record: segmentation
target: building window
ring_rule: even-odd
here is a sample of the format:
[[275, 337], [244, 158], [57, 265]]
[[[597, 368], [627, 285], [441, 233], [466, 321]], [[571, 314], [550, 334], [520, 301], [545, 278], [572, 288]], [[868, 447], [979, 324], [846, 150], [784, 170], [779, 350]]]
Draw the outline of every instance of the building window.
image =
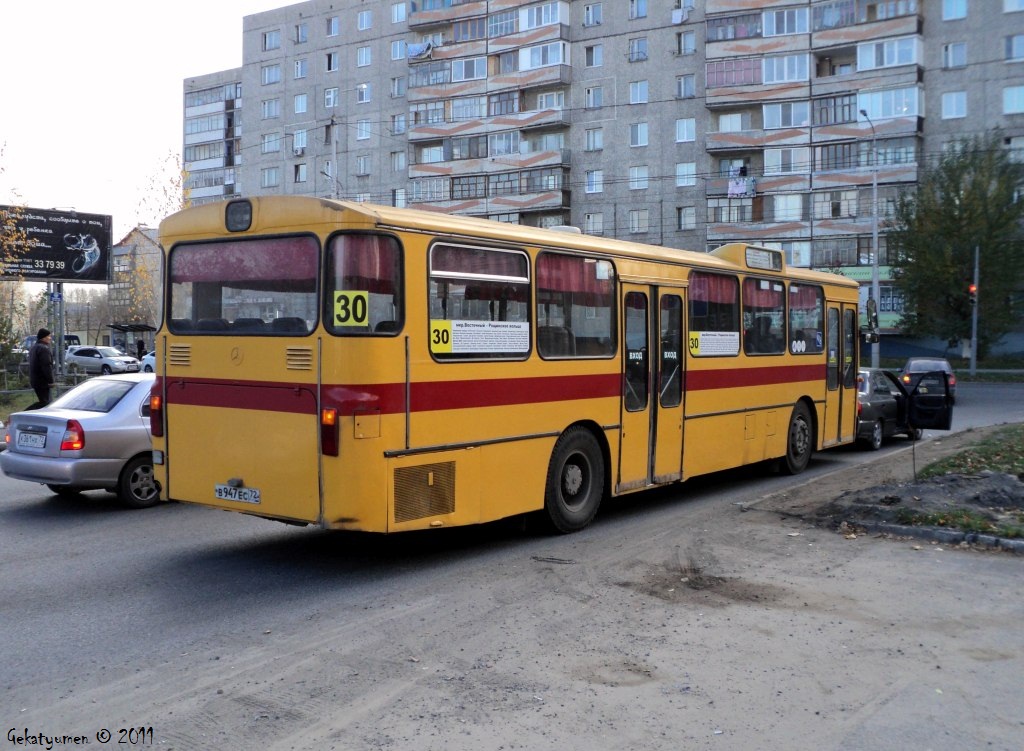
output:
[[942, 0], [942, 20], [956, 20], [966, 18], [967, 12], [967, 0]]
[[391, 60], [401, 60], [406, 58], [406, 52], [407, 48], [405, 40], [396, 40], [391, 42]]
[[301, 114], [307, 112], [307, 94], [296, 94], [294, 97], [294, 114]]
[[1005, 59], [1009, 61], [1015, 61], [1024, 60], [1024, 34], [1010, 36], [1005, 38]]
[[803, 127], [809, 125], [810, 119], [809, 104], [805, 101], [789, 102], [767, 105], [763, 105], [763, 120], [765, 129], [793, 127]]
[[602, 23], [603, 15], [601, 2], [584, 5], [584, 26], [590, 26], [599, 25]]
[[1003, 90], [1003, 114], [1017, 114], [1024, 113], [1024, 86], [1016, 86], [1012, 87], [1005, 87]]
[[695, 186], [696, 182], [696, 174], [695, 169], [697, 165], [693, 162], [683, 162], [675, 164], [675, 185], [679, 187]]
[[629, 0], [629, 20], [643, 18], [647, 16], [647, 0]]
[[690, 55], [695, 53], [695, 32], [691, 31], [676, 33], [676, 54], [681, 55]]
[[335, 108], [338, 104], [338, 95], [339, 89], [336, 87], [332, 87], [324, 90], [324, 105], [326, 109]]
[[772, 196], [773, 221], [778, 222], [799, 221], [804, 219], [803, 210], [803, 194], [776, 194]]
[[967, 63], [966, 47], [966, 43], [962, 42], [957, 42], [944, 45], [942, 62], [943, 68], [948, 69], [965, 67]]
[[302, 59], [294, 60], [294, 79], [301, 79], [307, 77], [308, 61], [304, 58]]
[[406, 188], [392, 189], [392, 200], [391, 205], [395, 207], [402, 208], [407, 207], [407, 199]]
[[[722, 41], [749, 38], [754, 38], [762, 36], [762, 13], [722, 17], [707, 20], [706, 24], [707, 36], [707, 42]], [[842, 2], [849, 2], [849, 0], [842, 0]]]
[[397, 172], [405, 170], [407, 166], [406, 152], [402, 150], [390, 152], [390, 156], [392, 171]]
[[764, 27], [763, 33], [766, 37], [770, 36], [787, 35], [808, 32], [808, 12], [806, 8], [765, 12], [763, 17]]
[[488, 19], [488, 36], [492, 38], [509, 35], [517, 32], [517, 22], [518, 14], [516, 10], [498, 12], [490, 15]]
[[628, 214], [629, 230], [630, 234], [641, 234], [649, 231], [649, 209], [631, 209]]
[[966, 117], [967, 103], [966, 91], [943, 92], [941, 102], [943, 119], [953, 119]]
[[407, 9], [405, 1], [398, 3], [391, 4], [391, 22], [394, 24], [404, 22], [407, 16]]
[[339, 71], [340, 56], [338, 52], [327, 52], [325, 60], [325, 71], [329, 73]]
[[857, 46], [857, 67], [858, 71], [912, 64], [916, 62], [919, 56], [918, 51], [919, 41], [913, 37], [900, 38], [871, 43], [861, 44]]
[[689, 142], [695, 140], [695, 118], [682, 118], [675, 121], [675, 142]]
[[683, 231], [696, 229], [696, 209], [692, 206], [686, 207], [679, 207], [676, 209], [677, 225], [677, 229]]
[[603, 106], [603, 87], [599, 86], [585, 88], [585, 106], [588, 108], [597, 108]]
[[647, 165], [641, 166], [631, 166], [629, 169], [629, 190], [646, 190], [649, 186], [649, 169]]
[[1003, 11], [1006, 13], [1018, 11], [1024, 11], [1024, 0], [1003, 0]]
[[406, 92], [407, 81], [404, 76], [400, 76], [391, 78], [390, 89], [390, 97], [395, 98], [405, 96]]
[[302, 44], [308, 42], [308, 25], [305, 23], [301, 23], [294, 26], [294, 40], [296, 44]]
[[744, 130], [744, 113], [725, 113], [718, 116], [718, 132], [722, 133], [731, 132], [739, 132]]
[[599, 151], [603, 149], [603, 128], [593, 128], [585, 130], [585, 151]]
[[270, 100], [263, 100], [261, 104], [262, 116], [263, 119], [268, 119], [280, 117], [280, 101], [277, 99], [272, 99]]
[[261, 169], [261, 187], [266, 188], [270, 188], [277, 187], [280, 182], [280, 173], [278, 167], [270, 167]]
[[629, 88], [630, 92], [630, 104], [648, 103], [648, 81], [643, 80], [639, 81], [630, 82]]
[[407, 127], [407, 118], [405, 114], [397, 114], [390, 117], [390, 133], [393, 135], [405, 134]]
[[307, 181], [307, 165], [304, 163], [294, 164], [293, 171], [293, 182], [298, 183], [303, 183]]
[[471, 58], [452, 60], [451, 77], [452, 82], [485, 79], [487, 74], [486, 67], [486, 57]]
[[765, 149], [764, 155], [765, 165], [764, 170], [766, 175], [771, 174], [782, 174], [805, 173], [810, 172], [809, 153], [808, 147], [789, 147], [783, 148]]
[[372, 11], [368, 10], [358, 11], [357, 18], [357, 26], [358, 30], [369, 30], [372, 26]]
[[603, 45], [598, 44], [585, 47], [585, 63], [586, 67], [599, 67], [603, 65]]
[[536, 107], [537, 111], [548, 110], [560, 110], [564, 108], [564, 91], [553, 91], [538, 94]]
[[357, 67], [366, 67], [370, 65], [372, 61], [371, 52], [371, 46], [363, 46], [357, 48]]
[[628, 43], [628, 61], [633, 62], [646, 61], [648, 58], [648, 45], [646, 37], [630, 39]]
[[676, 77], [676, 98], [692, 98], [696, 96], [695, 89], [695, 74], [687, 74]]
[[361, 104], [371, 102], [371, 85], [368, 83], [361, 83], [356, 86], [355, 90], [357, 103]]
[[808, 55], [804, 54], [771, 57], [763, 59], [763, 83], [770, 83], [800, 81], [807, 81], [809, 76]]
[[456, 21], [453, 25], [453, 41], [457, 43], [479, 39], [484, 39], [487, 35], [487, 21], [486, 17], [481, 17]]
[[370, 162], [370, 157], [367, 155], [357, 155], [355, 160], [356, 170], [356, 175], [367, 175], [371, 172], [369, 168]]
[[512, 114], [519, 112], [520, 96], [519, 91], [508, 91], [488, 96], [488, 115], [493, 116]]
[[648, 145], [648, 123], [644, 122], [632, 123], [630, 126], [630, 147], [642, 147]]
[[262, 84], [265, 85], [279, 83], [281, 80], [281, 70], [280, 65], [275, 64], [273, 65], [263, 66], [261, 70]]
[[359, 119], [356, 124], [356, 140], [365, 140], [369, 139], [371, 134], [370, 125], [370, 120], [366, 119]]
[[279, 152], [280, 148], [281, 136], [277, 133], [267, 133], [262, 135], [261, 140], [261, 153], [265, 154]]
[[559, 2], [547, 2], [541, 5], [536, 5], [526, 9], [522, 29], [528, 30], [544, 26], [557, 24], [559, 21]]
[[838, 191], [822, 191], [813, 193], [814, 219], [847, 218], [857, 216], [857, 190], [840, 190]]
[[304, 129], [300, 129], [293, 132], [293, 149], [304, 149], [307, 145], [307, 131]]
[[[919, 115], [918, 104], [919, 99], [917, 87], [906, 88], [858, 94], [858, 111], [865, 110], [872, 121], [895, 118], [915, 116]], [[859, 120], [864, 116], [859, 116]]]
[[855, 122], [857, 118], [857, 97], [853, 94], [821, 98], [813, 100], [814, 116], [814, 125], [825, 125], [850, 122]]
[[816, 163], [816, 168], [820, 170], [826, 170], [849, 169], [859, 166], [858, 145], [852, 142], [830, 144], [825, 146], [815, 147]]
[[340, 26], [339, 21], [339, 17], [335, 16], [326, 19], [326, 36], [330, 37], [337, 36], [339, 33]]
[[599, 193], [603, 192], [603, 170], [589, 170], [585, 174], [586, 180], [585, 193]]
[[706, 84], [708, 88], [748, 85], [762, 83], [762, 58], [746, 58], [734, 60], [726, 60], [706, 63]]
[[262, 38], [263, 44], [262, 49], [265, 51], [275, 50], [280, 48], [281, 41], [280, 30], [275, 30], [273, 31], [265, 32]]

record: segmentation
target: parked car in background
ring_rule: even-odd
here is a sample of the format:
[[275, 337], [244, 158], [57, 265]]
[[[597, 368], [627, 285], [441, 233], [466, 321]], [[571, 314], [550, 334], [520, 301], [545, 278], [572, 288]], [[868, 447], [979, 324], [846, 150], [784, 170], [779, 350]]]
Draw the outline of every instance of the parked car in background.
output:
[[134, 373], [93, 378], [72, 389], [42, 409], [11, 414], [7, 429], [6, 450], [0, 454], [0, 468], [9, 477], [44, 484], [59, 496], [75, 496], [85, 490], [103, 489], [117, 494], [121, 502], [130, 507], [141, 508], [157, 504], [159, 492], [153, 476], [149, 413], [149, 396], [155, 378], [153, 374]]
[[877, 451], [885, 438], [900, 434], [904, 434], [916, 440], [921, 437], [922, 431], [918, 429], [911, 429], [907, 424], [907, 393], [894, 373], [880, 369], [861, 369], [858, 373], [858, 411], [857, 440], [863, 446]]
[[150, 352], [143, 356], [140, 362], [142, 372], [150, 373], [155, 372], [155, 352]]
[[[955, 404], [956, 390], [956, 379], [953, 369], [947, 360], [939, 358], [912, 357], [908, 359], [900, 373], [900, 379], [907, 392], [913, 391], [926, 373], [943, 372], [949, 375], [949, 393]], [[936, 378], [933, 382], [925, 381], [923, 385], [926, 393], [928, 388], [942, 389], [942, 384]]]
[[139, 360], [133, 357], [122, 354], [113, 347], [103, 346], [80, 346], [70, 348], [66, 351], [64, 360], [66, 369], [76, 367], [88, 373], [107, 374], [117, 373], [136, 372], [140, 371]]

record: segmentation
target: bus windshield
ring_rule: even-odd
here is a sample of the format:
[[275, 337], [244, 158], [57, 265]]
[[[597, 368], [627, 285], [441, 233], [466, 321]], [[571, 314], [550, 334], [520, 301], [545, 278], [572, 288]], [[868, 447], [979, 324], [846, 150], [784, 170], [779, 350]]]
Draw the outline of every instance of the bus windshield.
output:
[[170, 253], [169, 269], [171, 314], [168, 326], [173, 333], [252, 335], [279, 334], [309, 334], [317, 324], [317, 302], [319, 243], [314, 236], [291, 236], [185, 244], [174, 247]]

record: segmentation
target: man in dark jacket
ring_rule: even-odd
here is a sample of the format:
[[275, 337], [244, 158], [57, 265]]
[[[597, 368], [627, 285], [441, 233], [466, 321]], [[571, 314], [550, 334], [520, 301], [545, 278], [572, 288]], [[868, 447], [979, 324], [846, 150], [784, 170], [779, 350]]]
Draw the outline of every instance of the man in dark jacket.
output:
[[38, 332], [36, 341], [32, 346], [29, 352], [29, 381], [37, 396], [38, 401], [25, 409], [34, 410], [46, 406], [50, 401], [50, 393], [55, 381], [52, 354], [50, 346], [51, 338], [51, 332], [45, 328], [41, 328]]

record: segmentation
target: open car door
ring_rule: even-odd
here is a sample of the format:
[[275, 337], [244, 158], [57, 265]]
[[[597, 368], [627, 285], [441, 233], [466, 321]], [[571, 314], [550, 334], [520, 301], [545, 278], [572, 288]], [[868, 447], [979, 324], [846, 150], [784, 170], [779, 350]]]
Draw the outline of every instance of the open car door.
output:
[[951, 430], [953, 407], [953, 400], [949, 386], [949, 374], [941, 371], [933, 371], [923, 375], [908, 395], [908, 409], [907, 422], [912, 428], [939, 430]]

